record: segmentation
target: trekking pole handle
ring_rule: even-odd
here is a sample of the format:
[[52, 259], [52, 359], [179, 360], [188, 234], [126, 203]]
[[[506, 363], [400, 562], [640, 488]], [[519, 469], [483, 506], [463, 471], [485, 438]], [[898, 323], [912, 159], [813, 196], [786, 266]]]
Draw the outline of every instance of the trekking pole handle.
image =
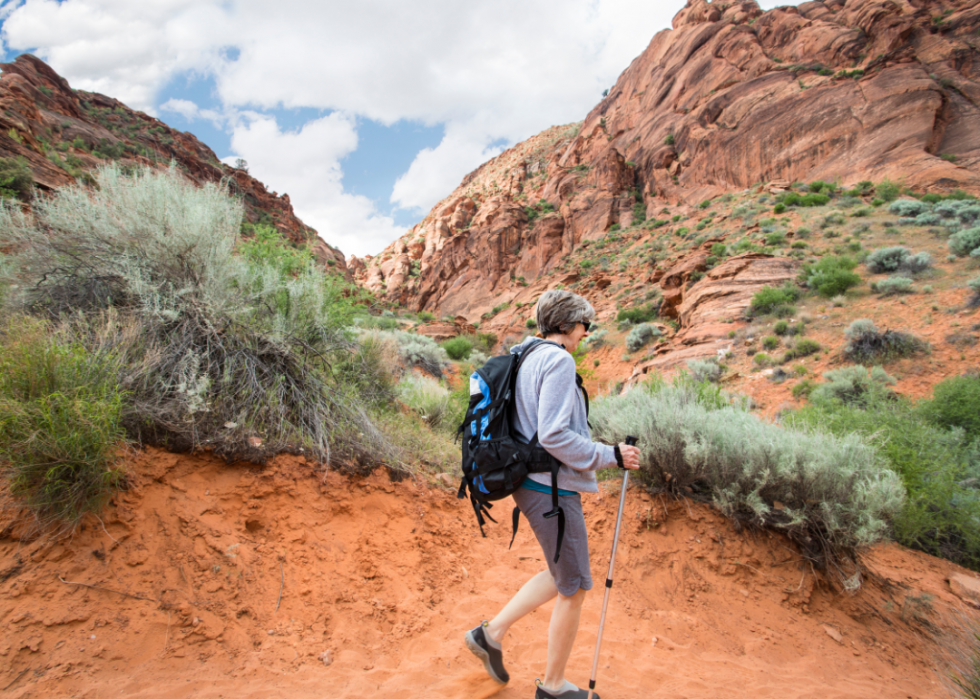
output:
[[[589, 685], [588, 699], [593, 699], [601, 647], [603, 631], [613, 579], [614, 567], [626, 497], [629, 481], [629, 470], [624, 471], [619, 507], [616, 521], [613, 545], [605, 586], [605, 590], [597, 638], [593, 664]], [[624, 441], [626, 445], [635, 446], [638, 440], [635, 436], [627, 436]]]

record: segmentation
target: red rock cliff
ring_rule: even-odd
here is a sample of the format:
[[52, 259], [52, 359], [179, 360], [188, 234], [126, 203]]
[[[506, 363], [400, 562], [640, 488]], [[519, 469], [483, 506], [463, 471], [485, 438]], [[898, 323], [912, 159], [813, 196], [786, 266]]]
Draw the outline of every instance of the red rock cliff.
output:
[[[673, 20], [673, 29], [660, 31], [579, 127], [552, 127], [483, 165], [404, 236], [376, 257], [351, 262], [362, 285], [417, 309], [476, 318], [500, 302], [524, 296], [522, 284], [534, 284], [584, 241], [601, 238], [613, 224], [629, 225], [637, 192], [650, 213], [668, 204], [691, 204], [718, 194], [769, 181], [894, 179], [921, 190], [980, 192], [980, 35], [980, 2], [972, 1], [834, 0], [761, 11], [755, 2], [711, 3], [693, 0]], [[544, 198], [556, 210], [529, 221], [524, 206]]]

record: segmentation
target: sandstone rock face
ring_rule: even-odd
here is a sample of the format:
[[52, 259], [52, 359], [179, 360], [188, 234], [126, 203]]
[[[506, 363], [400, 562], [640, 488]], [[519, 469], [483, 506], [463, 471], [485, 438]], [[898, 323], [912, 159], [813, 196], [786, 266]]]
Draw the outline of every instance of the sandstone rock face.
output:
[[71, 89], [66, 80], [33, 55], [23, 54], [12, 62], [0, 66], [0, 158], [20, 157], [26, 161], [39, 188], [49, 190], [77, 183], [76, 177], [54, 162], [49, 153], [85, 173], [111, 158], [145, 166], [164, 165], [174, 159], [187, 177], [198, 183], [226, 181], [231, 191], [241, 196], [245, 205], [245, 217], [250, 223], [269, 222], [285, 237], [297, 243], [311, 243], [317, 261], [347, 275], [345, 259], [341, 252], [318, 238], [316, 232], [297, 218], [287, 194], [277, 195], [243, 171], [222, 164], [213, 152], [191, 134], [172, 129], [162, 122], [104, 95]]
[[[980, 5], [942, 0], [850, 0], [814, 1], [764, 12], [752, 1], [719, 4], [690, 0], [669, 29], [658, 33], [578, 128], [554, 127], [503, 153], [474, 171], [416, 227], [376, 258], [367, 259], [359, 278], [367, 287], [421, 310], [466, 314], [472, 322], [501, 302], [524, 299], [522, 289], [554, 286], [562, 259], [582, 245], [603, 238], [615, 225], [629, 226], [637, 200], [650, 216], [664, 206], [692, 205], [719, 194], [769, 182], [768, 191], [782, 191], [793, 181], [838, 180], [845, 184], [888, 178], [925, 191], [980, 190]], [[698, 321], [687, 309], [689, 275], [704, 270], [703, 261], [690, 260], [693, 268], [672, 277], [651, 268], [650, 281], [663, 287], [665, 312], [685, 325]], [[697, 302], [697, 307], [743, 302], [742, 293], [704, 290], [718, 295], [719, 302]], [[418, 265], [418, 276], [405, 276], [403, 254]]]
[[975, 577], [958, 573], [950, 576], [948, 581], [951, 591], [962, 599], [962, 600], [975, 607], [980, 607], [980, 581]]

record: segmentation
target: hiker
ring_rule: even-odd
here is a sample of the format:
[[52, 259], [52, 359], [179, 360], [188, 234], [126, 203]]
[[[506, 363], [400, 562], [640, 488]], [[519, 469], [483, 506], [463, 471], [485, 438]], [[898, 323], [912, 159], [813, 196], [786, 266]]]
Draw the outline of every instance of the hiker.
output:
[[[536, 433], [539, 444], [561, 463], [556, 482], [565, 525], [560, 552], [558, 548], [558, 518], [544, 516], [552, 507], [551, 475], [531, 472], [513, 494], [514, 501], [527, 518], [549, 567], [531, 578], [493, 619], [466, 633], [466, 645], [482, 660], [490, 676], [503, 685], [510, 679], [502, 660], [502, 642], [510, 627], [518, 620], [557, 596], [549, 627], [547, 668], [543, 680], [537, 680], [535, 699], [585, 699], [588, 693], [565, 679], [565, 670], [578, 628], [582, 604], [593, 583], [590, 573], [587, 535], [581, 502], [581, 493], [598, 493], [595, 470], [614, 467], [633, 469], [639, 468], [639, 448], [622, 444], [615, 447], [592, 442], [587, 419], [588, 400], [571, 355], [588, 332], [596, 312], [583, 297], [565, 290], [551, 290], [542, 295], [536, 307], [537, 326], [546, 343], [528, 355], [517, 374], [513, 432], [524, 442], [530, 442]], [[530, 338], [510, 351], [515, 354], [540, 339]]]

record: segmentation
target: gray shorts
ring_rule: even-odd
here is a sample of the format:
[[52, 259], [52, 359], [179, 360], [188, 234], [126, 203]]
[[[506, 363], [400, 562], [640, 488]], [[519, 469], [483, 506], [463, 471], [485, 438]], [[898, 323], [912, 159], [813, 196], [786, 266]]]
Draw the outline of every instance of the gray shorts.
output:
[[553, 562], [557, 543], [558, 517], [547, 519], [542, 516], [553, 508], [551, 495], [521, 487], [511, 496], [529, 523], [542, 549], [550, 572], [561, 596], [573, 596], [579, 589], [590, 590], [593, 584], [590, 572], [588, 541], [580, 494], [572, 496], [559, 496], [559, 502], [565, 513], [565, 528], [563, 542], [558, 562]]

